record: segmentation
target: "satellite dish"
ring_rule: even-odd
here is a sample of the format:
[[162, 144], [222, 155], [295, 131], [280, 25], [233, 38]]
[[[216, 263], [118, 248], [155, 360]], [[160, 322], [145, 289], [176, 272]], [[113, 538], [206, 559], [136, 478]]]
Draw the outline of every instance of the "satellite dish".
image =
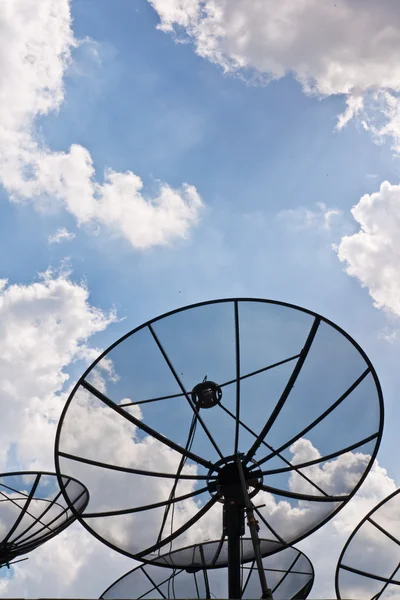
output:
[[[142, 565], [130, 571], [120, 578], [99, 597], [106, 600], [120, 599], [127, 600], [138, 598], [224, 598], [228, 597], [226, 568], [216, 568], [218, 563], [227, 565], [227, 550], [226, 543], [221, 546], [219, 540], [178, 550], [162, 557], [165, 566], [175, 564], [177, 555], [181, 555], [177, 562], [187, 562], [187, 569], [179, 568], [169, 569], [151, 565]], [[263, 566], [274, 600], [306, 599], [311, 590], [314, 580], [314, 572], [312, 564], [304, 554], [294, 547], [288, 547], [280, 552], [262, 559]], [[242, 565], [241, 574], [242, 598], [262, 598], [255, 560]], [[251, 549], [252, 540], [246, 538], [241, 541]], [[220, 551], [217, 560], [215, 560], [217, 547]]]
[[[182, 308], [145, 323], [117, 341], [90, 366], [75, 386], [62, 412], [56, 436], [55, 455], [57, 472], [71, 475], [84, 482], [91, 496], [86, 510], [77, 517], [92, 534], [118, 552], [145, 562], [173, 550], [224, 536], [229, 542], [231, 585], [229, 596], [236, 599], [239, 587], [240, 539], [251, 533], [256, 560], [299, 541], [320, 527], [343, 507], [362, 484], [376, 456], [383, 429], [383, 400], [378, 378], [368, 358], [354, 340], [340, 328], [316, 313], [291, 305], [265, 300], [230, 299], [213, 301]], [[262, 538], [269, 542], [258, 546], [256, 520]], [[58, 479], [68, 502], [70, 493]], [[245, 527], [244, 512], [252, 526]]]
[[397, 490], [386, 498], [370, 511], [358, 525], [350, 536], [341, 553], [337, 566], [335, 583], [337, 597], [349, 599], [382, 600], [386, 599], [395, 600], [400, 598], [400, 490]]
[[[228, 566], [228, 545], [226, 540], [223, 538], [219, 540], [210, 541], [200, 544], [196, 544], [161, 555], [157, 553], [148, 556], [148, 562], [154, 565], [178, 569], [217, 569]], [[248, 563], [254, 560], [254, 550], [253, 543], [251, 538], [241, 538], [241, 563]], [[280, 557], [284, 556], [281, 543], [268, 539], [259, 539], [262, 555], [270, 554], [271, 544], [275, 544], [276, 549]]]
[[59, 533], [74, 521], [76, 515], [83, 511], [89, 501], [88, 490], [78, 481], [69, 477], [62, 476], [63, 484], [69, 495], [69, 499], [74, 510], [69, 507], [59, 488], [55, 473], [27, 471], [0, 474], [0, 566], [9, 565], [15, 558], [27, 553], [39, 546]]

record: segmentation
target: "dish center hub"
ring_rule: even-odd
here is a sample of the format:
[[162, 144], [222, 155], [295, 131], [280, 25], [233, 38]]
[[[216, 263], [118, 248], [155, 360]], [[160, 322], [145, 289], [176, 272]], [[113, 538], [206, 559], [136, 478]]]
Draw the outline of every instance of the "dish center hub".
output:
[[[244, 505], [244, 492], [238, 462], [230, 457], [221, 464], [222, 460], [212, 471], [216, 472], [216, 478], [208, 481], [208, 487], [211, 494], [218, 493], [222, 497], [224, 501], [232, 502]], [[262, 473], [260, 469], [250, 470], [250, 468], [242, 463], [242, 468], [246, 490], [250, 498], [257, 494], [259, 485], [262, 484]]]
[[[221, 492], [226, 500], [235, 501], [239, 501], [243, 500], [243, 493], [241, 480], [238, 466], [236, 462], [229, 463], [222, 468], [217, 479], [217, 484]], [[243, 466], [243, 472], [247, 488], [248, 486], [247, 480], [250, 478], [249, 470]]]
[[222, 395], [222, 391], [219, 385], [212, 381], [205, 380], [198, 384], [193, 388], [192, 393], [192, 400], [196, 407], [205, 409], [210, 408], [217, 405], [221, 401]]

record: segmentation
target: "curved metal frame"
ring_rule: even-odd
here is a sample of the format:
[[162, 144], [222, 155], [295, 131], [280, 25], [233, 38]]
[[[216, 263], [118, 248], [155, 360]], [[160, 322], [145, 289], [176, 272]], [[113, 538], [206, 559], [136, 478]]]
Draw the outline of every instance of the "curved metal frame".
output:
[[[385, 578], [378, 576], [356, 569], [345, 567], [341, 564], [344, 555], [351, 542], [364, 523], [368, 521], [371, 523], [396, 543], [400, 546], [400, 540], [393, 537], [390, 533], [385, 531], [372, 520], [371, 516], [390, 500], [398, 494], [400, 494], [400, 489], [397, 489], [396, 491], [386, 497], [381, 501], [370, 511], [367, 514], [359, 523], [355, 528], [349, 537], [342, 550], [339, 557], [336, 569], [335, 578], [335, 589], [338, 600], [342, 598], [339, 588], [339, 577], [340, 569], [344, 569], [366, 577], [381, 581], [385, 584], [381, 592], [372, 597], [378, 599], [391, 581]], [[397, 571], [400, 567], [400, 562], [396, 570]]]
[[[262, 471], [263, 476], [288, 471], [295, 471], [310, 482], [299, 469], [334, 458], [376, 439], [369, 464], [351, 493], [345, 496], [317, 496], [297, 494], [262, 485], [259, 489], [285, 497], [318, 502], [340, 502], [339, 506], [312, 528], [295, 540], [284, 542], [284, 548], [297, 543], [317, 530], [333, 517], [356, 493], [366, 478], [376, 457], [381, 442], [384, 420], [384, 408], [382, 391], [378, 377], [370, 360], [364, 351], [350, 335], [330, 320], [310, 310], [285, 302], [256, 298], [226, 298], [197, 303], [173, 310], [152, 319], [135, 328], [114, 342], [90, 365], [79, 379], [71, 392], [60, 416], [55, 439], [55, 465], [60, 487], [67, 503], [70, 504], [61, 479], [59, 456], [120, 471], [152, 476], [169, 477], [176, 480], [177, 474], [163, 474], [120, 467], [85, 459], [59, 451], [61, 431], [67, 410], [79, 387], [83, 387], [93, 394], [105, 404], [138, 427], [181, 454], [183, 459], [189, 458], [209, 469], [214, 465], [158, 433], [150, 427], [130, 414], [124, 411], [124, 407], [182, 396], [192, 405], [191, 400], [180, 379], [159, 341], [152, 327], [154, 323], [181, 312], [195, 308], [224, 303], [233, 305], [235, 318], [236, 356], [236, 379], [219, 384], [221, 388], [236, 382], [237, 394], [236, 411], [240, 415], [240, 384], [241, 380], [290, 361], [298, 360], [283, 393], [264, 428], [258, 436], [247, 425], [243, 426], [256, 437], [253, 445], [247, 453], [244, 464], [248, 463], [261, 445], [267, 446], [272, 454], [257, 462], [258, 466], [277, 455], [289, 464], [286, 468]], [[318, 328], [321, 322], [330, 326], [342, 335], [356, 348], [367, 364], [367, 368], [342, 396], [326, 411], [293, 438], [278, 449], [274, 449], [264, 442], [264, 438], [279, 414], [300, 372]], [[117, 346], [135, 333], [146, 328], [150, 330], [180, 388], [182, 393], [118, 405], [116, 404], [85, 380], [87, 376], [98, 363]], [[298, 354], [279, 362], [242, 376], [240, 370], [238, 303], [247, 302], [267, 304], [289, 308], [313, 316], [314, 320], [303, 348]], [[378, 430], [373, 434], [344, 449], [303, 464], [292, 465], [280, 453], [324, 419], [347, 397], [368, 374], [372, 375], [376, 387], [380, 410]], [[167, 544], [188, 529], [208, 511], [218, 499], [217, 494], [179, 529], [159, 543], [139, 553], [133, 554], [119, 548], [104, 538], [90, 527], [85, 521], [86, 515], [76, 517], [86, 529], [100, 541], [116, 551], [147, 563], [146, 555]], [[122, 511], [112, 511], [119, 514], [155, 508], [159, 503]], [[189, 476], [181, 475], [178, 468], [178, 476], [200, 481], [208, 478], [203, 476]], [[237, 420], [235, 448], [237, 444], [239, 426], [244, 424], [230, 412], [230, 415]], [[201, 424], [201, 418], [192, 406], [194, 414]], [[207, 427], [202, 423], [204, 431], [210, 437]], [[259, 517], [266, 524], [260, 512], [255, 509]], [[221, 452], [216, 448], [218, 454], [222, 457]], [[278, 535], [268, 526], [274, 535]], [[89, 513], [88, 518], [95, 516]], [[316, 486], [322, 494], [323, 490]], [[170, 502], [166, 500], [164, 507]], [[225, 411], [229, 411], [220, 404]]]
[[[163, 561], [164, 558], [194, 549], [199, 548], [200, 553], [204, 552], [204, 547], [213, 544], [218, 544], [217, 550], [212, 561], [208, 562], [203, 562], [202, 568], [209, 570], [224, 568], [228, 567], [228, 559], [222, 563], [217, 563], [224, 544], [226, 541], [224, 535], [220, 540], [216, 540], [193, 544], [180, 548], [158, 556], [157, 559], [149, 561], [143, 561], [147, 564], [172, 569], [179, 569], [183, 570], [194, 567], [194, 564], [173, 563], [169, 564]], [[268, 555], [268, 557], [285, 549], [279, 542], [274, 542], [277, 546], [277, 551]], [[243, 564], [254, 561], [254, 558], [242, 560]], [[260, 538], [260, 542], [266, 541], [268, 544], [272, 541]], [[251, 542], [251, 538], [242, 538], [242, 543], [244, 539]], [[202, 558], [205, 556], [202, 553]], [[289, 544], [287, 548], [291, 547]]]
[[[157, 589], [166, 582], [170, 582], [181, 573], [187, 570], [190, 566], [183, 567], [162, 565], [155, 563], [145, 563], [132, 569], [117, 579], [100, 595], [99, 600], [103, 599], [104, 595], [113, 587], [130, 574], [138, 570], [143, 570], [147, 566], [153, 566], [158, 568], [162, 571], [168, 572], [172, 571], [172, 574], [165, 578], [161, 583], [157, 584], [150, 580], [154, 587], [153, 589]], [[286, 575], [278, 583], [274, 589], [272, 589], [272, 594], [279, 586], [285, 577], [290, 573], [300, 556], [304, 556], [307, 560], [310, 567], [311, 580], [295, 595], [294, 599], [299, 598], [307, 598], [313, 586], [315, 578], [314, 566], [308, 557], [301, 551], [297, 548], [294, 548], [298, 553], [292, 565], [285, 571]], [[210, 570], [227, 569], [227, 564], [216, 566], [211, 564], [207, 565], [202, 568], [197, 569], [203, 572], [206, 581], [208, 581], [207, 572]], [[247, 565], [253, 564], [251, 566], [243, 567], [250, 571], [243, 587], [242, 593], [244, 592], [249, 580], [252, 571], [256, 568], [254, 560], [249, 560], [242, 564]], [[204, 545], [216, 543], [215, 541], [202, 544], [194, 544], [167, 554], [165, 556], [178, 552], [184, 551], [197, 547], [201, 548]], [[266, 567], [264, 571], [271, 571], [276, 570]], [[288, 545], [285, 549], [293, 547]], [[297, 595], [301, 592], [301, 596]], [[150, 577], [146, 575], [148, 579]], [[161, 596], [163, 594], [159, 592]]]
[[[51, 476], [58, 485], [58, 477], [56, 473], [44, 471], [14, 471], [12, 472], [0, 473], [0, 479], [8, 477], [23, 477], [29, 475], [36, 476], [28, 494], [0, 482], [0, 502], [12, 502], [16, 499], [10, 499], [1, 489], [3, 487], [26, 498], [24, 506], [18, 506], [20, 513], [16, 519], [12, 526], [3, 539], [0, 539], [0, 554], [2, 549], [2, 545], [9, 539], [17, 528], [23, 521], [24, 516], [27, 514], [34, 520], [20, 533], [16, 539], [22, 538], [38, 523], [42, 524], [42, 529], [30, 534], [25, 540], [18, 544], [13, 543], [13, 547], [8, 554], [9, 559], [1, 561], [0, 567], [9, 564], [10, 561], [19, 556], [27, 553], [33, 550], [60, 533], [77, 519], [77, 512], [75, 508], [75, 503], [85, 495], [85, 501], [79, 513], [86, 509], [89, 501], [89, 493], [85, 485], [73, 477], [62, 475], [60, 476], [67, 480], [65, 487], [72, 481], [80, 485], [82, 489], [81, 494], [75, 499], [73, 511], [70, 505], [71, 501], [66, 501], [63, 491], [60, 488], [53, 499], [41, 498], [35, 498], [35, 492], [42, 476]], [[42, 512], [39, 517], [29, 514], [29, 505], [32, 500], [47, 503], [47, 507]], [[45, 524], [41, 523], [41, 519], [54, 505], [61, 507], [62, 511], [53, 519], [48, 523]], [[71, 513], [69, 518], [59, 525], [53, 530], [49, 527], [55, 522], [62, 518], [63, 514], [67, 515], [67, 510]], [[56, 501], [63, 496], [67, 506], [63, 506]], [[48, 533], [35, 540], [35, 536], [40, 535], [45, 529], [49, 529]], [[31, 541], [26, 542], [27, 538]]]

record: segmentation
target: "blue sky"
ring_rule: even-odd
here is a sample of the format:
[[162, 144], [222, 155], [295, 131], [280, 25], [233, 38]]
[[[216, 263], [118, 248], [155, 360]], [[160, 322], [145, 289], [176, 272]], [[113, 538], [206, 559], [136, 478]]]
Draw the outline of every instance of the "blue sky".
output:
[[[22, 215], [19, 206], [12, 216], [23, 220], [21, 226], [35, 245], [34, 262], [18, 259], [19, 266], [3, 274], [22, 282], [50, 265], [57, 267], [67, 254], [75, 277], [86, 279], [93, 304], [106, 309], [114, 305], [125, 321], [104, 332], [105, 345], [139, 322], [180, 305], [221, 296], [268, 297], [298, 303], [329, 317], [348, 330], [363, 345], [370, 343], [367, 353], [381, 357], [383, 370], [394, 351], [392, 344], [376, 339], [387, 324], [385, 315], [376, 312], [366, 290], [347, 275], [330, 246], [345, 233], [358, 230], [349, 212], [363, 194], [377, 191], [377, 182], [398, 179], [398, 160], [393, 157], [389, 144], [375, 145], [368, 134], [352, 123], [342, 132], [333, 131], [339, 114], [344, 110], [344, 97], [307, 98], [291, 75], [266, 87], [252, 86], [235, 77], [223, 74], [220, 68], [195, 55], [189, 44], [176, 44], [156, 27], [159, 19], [148, 2], [133, 2], [83, 1], [71, 4], [76, 38], [92, 37], [103, 66], [80, 48], [76, 52], [80, 77], [73, 72], [66, 78], [66, 101], [57, 115], [40, 119], [41, 129], [52, 150], [67, 150], [71, 143], [81, 143], [91, 151], [100, 181], [105, 168], [135, 171], [151, 189], [158, 178], [177, 186], [184, 181], [195, 185], [207, 205], [199, 226], [189, 234], [191, 238], [165, 248], [154, 248], [146, 252], [135, 252], [127, 243], [101, 233], [95, 237], [78, 230], [76, 243], [48, 249], [47, 236], [58, 226], [74, 227], [64, 214], [53, 215], [44, 221], [41, 215]], [[331, 232], [308, 230], [292, 231], [285, 222], [275, 222], [278, 211], [306, 207], [315, 211], [317, 201], [343, 211], [344, 224]], [[32, 218], [37, 219], [41, 241], [32, 225]], [[395, 374], [390, 368], [387, 386]]]
[[[314, 211], [316, 201], [343, 210], [346, 230], [357, 230], [349, 211], [362, 194], [376, 191], [378, 181], [396, 179], [398, 166], [388, 146], [374, 145], [369, 135], [352, 124], [341, 134], [333, 131], [338, 116], [345, 104], [342, 96], [320, 100], [306, 97], [291, 76], [262, 88], [248, 85], [195, 55], [189, 44], [175, 44], [162, 32], [156, 30], [157, 16], [147, 2], [75, 2], [71, 5], [76, 37], [90, 36], [104, 66], [100, 67], [87, 49], [74, 51], [81, 76], [72, 68], [66, 78], [66, 99], [58, 114], [39, 119], [41, 131], [52, 150], [67, 150], [71, 143], [81, 143], [90, 149], [100, 181], [107, 166], [117, 170], [133, 169], [151, 189], [158, 178], [178, 186], [183, 180], [194, 184], [207, 205], [199, 226], [191, 232], [189, 240], [147, 252], [136, 252], [125, 242], [105, 235], [91, 236], [78, 229], [74, 244], [47, 246], [47, 236], [60, 225], [74, 230], [74, 222], [66, 214], [38, 215], [29, 207], [4, 205], [3, 232], [9, 244], [19, 245], [2, 266], [4, 275], [15, 281], [30, 281], [33, 273], [58, 264], [68, 255], [76, 278], [86, 278], [94, 303], [106, 307], [114, 304], [136, 322], [182, 303], [233, 293], [268, 296], [302, 303], [336, 319], [340, 306], [324, 304], [337, 288], [348, 304], [356, 294], [357, 302], [374, 314], [366, 290], [359, 292], [357, 283], [342, 274], [343, 267], [329, 246], [340, 238], [340, 232], [292, 231], [274, 218], [280, 210], [307, 207]], [[310, 297], [302, 283], [311, 274], [314, 285]], [[24, 244], [15, 234], [15, 230], [24, 234]], [[200, 298], [196, 283], [204, 290]]]
[[[69, 283], [48, 293], [62, 309], [64, 296], [72, 299], [85, 285], [90, 297], [71, 309], [71, 316], [61, 338], [69, 341], [59, 351], [59, 363], [45, 363], [60, 376], [45, 392], [61, 405], [66, 391], [84, 369], [83, 353], [94, 359], [97, 351], [146, 320], [183, 305], [220, 297], [264, 297], [298, 304], [322, 314], [349, 332], [362, 346], [374, 364], [383, 387], [386, 415], [385, 431], [378, 460], [397, 484], [400, 480], [400, 468], [392, 447], [396, 442], [400, 409], [397, 402], [398, 374], [398, 310], [394, 299], [400, 287], [395, 241], [400, 226], [393, 205], [398, 202], [399, 158], [393, 148], [398, 142], [397, 129], [389, 135], [374, 127], [371, 114], [358, 113], [340, 132], [336, 129], [338, 118], [346, 109], [346, 101], [375, 89], [380, 76], [371, 68], [371, 82], [356, 81], [350, 93], [339, 87], [327, 94], [325, 80], [314, 64], [309, 67], [315, 82], [314, 94], [305, 93], [295, 61], [284, 66], [288, 74], [265, 85], [254, 81], [255, 75], [272, 75], [261, 68], [263, 47], [244, 55], [245, 68], [224, 72], [223, 62], [200, 48], [196, 21], [186, 28], [172, 15], [176, 35], [156, 28], [169, 20], [158, 1], [74, 0], [70, 5], [73, 35], [82, 42], [72, 49], [72, 59], [62, 72], [64, 95], [40, 114], [28, 105], [27, 120], [16, 125], [16, 132], [29, 131], [42, 153], [68, 153], [72, 143], [87, 149], [93, 159], [94, 179], [102, 186], [106, 168], [122, 174], [130, 170], [143, 180], [143, 198], [155, 198], [163, 183], [178, 191], [184, 183], [194, 186], [204, 206], [186, 226], [184, 238], [175, 232], [165, 244], [137, 248], [134, 240], [98, 216], [78, 223], [78, 212], [48, 187], [33, 193], [24, 191], [22, 179], [11, 178], [13, 164], [7, 162], [7, 138], [0, 137], [0, 199], [2, 210], [0, 222], [0, 278], [9, 279], [2, 306], [4, 323], [30, 323], [35, 319], [46, 319], [53, 309], [30, 304], [31, 283], [43, 281], [37, 275], [52, 268], [52, 277]], [[387, 280], [384, 260], [371, 275], [358, 264], [354, 249], [343, 249], [343, 262], [331, 245], [340, 246], [345, 235], [354, 240], [360, 226], [350, 212], [365, 194], [377, 194], [386, 179], [393, 188], [385, 222], [371, 210], [369, 215], [381, 234], [380, 243], [387, 238]], [[12, 87], [5, 75], [0, 84], [4, 106], [12, 117], [13, 98], [24, 98], [27, 89]], [[75, 235], [74, 239], [49, 244], [48, 238], [62, 227]], [[386, 73], [382, 75], [382, 90], [395, 96], [400, 88]], [[376, 16], [377, 32], [381, 22], [391, 22], [391, 3]], [[68, 1], [44, 3], [67, 16]], [[24, 164], [29, 181], [31, 169], [39, 169], [40, 155]], [[19, 320], [17, 293], [17, 285], [24, 297], [24, 318]], [[18, 13], [11, 10], [3, 29], [11, 32]], [[357, 56], [357, 32], [344, 40]], [[15, 69], [6, 47], [0, 46], [0, 55]], [[59, 588], [59, 593], [83, 593], [77, 582], [75, 589]], [[50, 444], [37, 455], [50, 461]], [[39, 364], [31, 379], [43, 375], [45, 367]], [[89, 307], [97, 307], [102, 315], [97, 321]], [[10, 433], [8, 456], [17, 443]], [[22, 450], [17, 463], [29, 467]], [[222, 43], [222, 55], [228, 56], [231, 47]], [[21, 14], [26, 10], [26, 0], [18, 0]], [[355, 278], [345, 272], [348, 266], [355, 268]], [[366, 72], [370, 63], [358, 57]], [[243, 10], [240, 0], [235, 0], [235, 10]], [[337, 4], [344, 9], [349, 2], [342, 0]], [[178, 3], [170, 0], [171, 14]], [[17, 334], [24, 340], [23, 324]], [[46, 21], [45, 9], [37, 18]], [[48, 343], [45, 333], [37, 341]], [[24, 399], [25, 387], [17, 392]], [[31, 397], [45, 393], [39, 389]], [[5, 471], [11, 463], [2, 462]], [[318, 39], [312, 41], [318, 51]]]

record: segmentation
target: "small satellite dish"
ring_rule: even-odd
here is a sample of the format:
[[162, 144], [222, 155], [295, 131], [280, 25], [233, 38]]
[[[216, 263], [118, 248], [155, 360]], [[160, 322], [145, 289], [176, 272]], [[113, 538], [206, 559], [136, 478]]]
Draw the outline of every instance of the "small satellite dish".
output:
[[56, 473], [27, 471], [0, 474], [0, 566], [8, 565], [18, 557], [33, 550], [62, 531], [75, 520], [75, 515], [83, 511], [89, 500], [88, 491], [80, 482], [72, 478], [62, 476], [63, 483], [68, 492], [74, 511], [67, 504], [59, 488]]
[[[232, 299], [208, 302], [183, 308], [149, 321], [121, 338], [99, 357], [80, 378], [63, 409], [56, 434], [55, 457], [60, 487], [73, 510], [68, 489], [63, 484], [61, 472], [84, 482], [90, 493], [89, 506], [77, 517], [92, 534], [118, 552], [145, 562], [154, 561], [154, 555], [222, 537], [227, 540], [231, 599], [239, 596], [240, 539], [250, 535], [261, 578], [261, 558], [299, 541], [319, 528], [349, 501], [365, 479], [378, 451], [383, 425], [383, 402], [379, 380], [366, 354], [347, 333], [320, 315], [296, 306], [267, 300]], [[264, 543], [258, 545], [258, 532]], [[352, 477], [346, 476], [350, 464]]]
[[382, 501], [367, 514], [357, 526], [346, 543], [339, 558], [336, 571], [336, 594], [339, 599], [385, 600], [395, 600], [400, 598], [400, 490], [397, 490]]
[[[215, 568], [222, 562], [227, 565], [227, 552], [226, 543], [221, 545], [219, 541], [209, 543], [182, 549], [173, 553], [174, 555], [181, 554], [180, 562], [193, 563], [185, 569], [177, 568], [169, 569], [152, 565], [142, 565], [128, 572], [108, 588], [100, 597], [105, 600], [127, 600], [139, 598], [209, 598], [228, 598], [227, 581], [227, 568]], [[314, 579], [314, 571], [311, 563], [305, 555], [294, 547], [289, 547], [262, 560], [263, 566], [274, 600], [306, 599], [312, 588]], [[241, 565], [241, 598], [263, 598], [255, 561]], [[177, 559], [166, 553], [158, 564], [163, 563], [171, 567]], [[242, 542], [252, 548], [252, 540], [244, 538]], [[222, 559], [216, 559], [216, 548], [219, 548]], [[213, 563], [212, 568], [208, 568]]]

